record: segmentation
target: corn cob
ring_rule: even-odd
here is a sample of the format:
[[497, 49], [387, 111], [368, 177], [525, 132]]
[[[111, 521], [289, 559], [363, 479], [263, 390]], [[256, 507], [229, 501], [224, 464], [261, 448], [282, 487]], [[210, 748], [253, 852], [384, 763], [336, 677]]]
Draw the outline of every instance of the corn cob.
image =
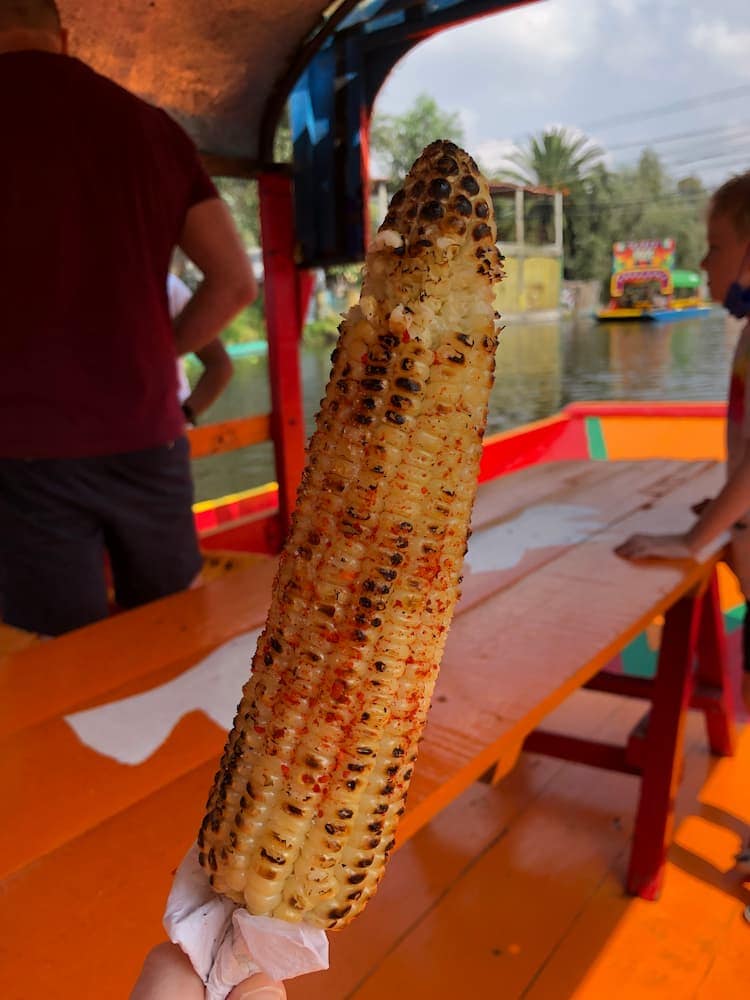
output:
[[350, 922], [374, 893], [393, 845], [458, 590], [476, 484], [496, 349], [492, 285], [501, 275], [491, 200], [486, 182], [471, 158], [452, 143], [439, 140], [425, 149], [394, 198], [366, 259], [361, 301], [343, 319], [329, 383], [319, 412], [289, 536], [281, 556], [268, 618], [209, 799], [199, 838], [200, 859], [215, 889], [253, 912], [330, 928]]

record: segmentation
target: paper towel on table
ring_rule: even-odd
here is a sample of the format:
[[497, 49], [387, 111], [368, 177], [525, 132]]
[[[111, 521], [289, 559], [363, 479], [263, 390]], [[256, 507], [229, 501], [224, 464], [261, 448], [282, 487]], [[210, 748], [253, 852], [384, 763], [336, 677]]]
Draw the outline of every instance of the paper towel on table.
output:
[[324, 931], [301, 924], [293, 924], [274, 918], [254, 916], [213, 891], [198, 861], [198, 849], [193, 846], [177, 870], [164, 915], [164, 926], [170, 939], [181, 947], [206, 985], [206, 1000], [224, 1000], [233, 987], [252, 974], [261, 971], [277, 981], [328, 968], [328, 940]]

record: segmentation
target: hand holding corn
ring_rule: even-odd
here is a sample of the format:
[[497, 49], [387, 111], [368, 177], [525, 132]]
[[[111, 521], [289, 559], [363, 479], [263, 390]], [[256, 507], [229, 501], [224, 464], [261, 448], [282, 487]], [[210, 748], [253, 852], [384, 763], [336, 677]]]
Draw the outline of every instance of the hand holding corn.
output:
[[289, 535], [282, 552], [267, 621], [209, 799], [199, 838], [200, 860], [215, 889], [255, 913], [331, 928], [350, 922], [375, 892], [394, 842], [458, 591], [476, 485], [496, 350], [492, 283], [502, 277], [489, 188], [472, 159], [452, 143], [440, 141], [427, 146], [396, 195], [366, 258], [362, 296], [343, 320]]

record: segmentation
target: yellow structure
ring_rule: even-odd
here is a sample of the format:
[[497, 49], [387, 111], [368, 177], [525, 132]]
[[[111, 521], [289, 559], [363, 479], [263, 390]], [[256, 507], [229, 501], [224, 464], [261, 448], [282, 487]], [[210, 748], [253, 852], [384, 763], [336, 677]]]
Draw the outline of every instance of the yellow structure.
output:
[[491, 186], [499, 237], [498, 244], [505, 257], [506, 279], [495, 287], [496, 307], [506, 321], [517, 318], [547, 320], [556, 318], [559, 314], [562, 269], [563, 192], [541, 187], [527, 187], [506, 183], [496, 183]]

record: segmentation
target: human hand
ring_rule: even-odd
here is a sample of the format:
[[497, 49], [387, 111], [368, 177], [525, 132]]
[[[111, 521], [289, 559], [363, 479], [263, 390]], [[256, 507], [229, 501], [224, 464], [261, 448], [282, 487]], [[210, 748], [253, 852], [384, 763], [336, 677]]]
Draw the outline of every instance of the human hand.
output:
[[690, 508], [693, 513], [698, 516], [702, 514], [712, 501], [712, 498], [705, 498], [693, 505]]
[[685, 534], [666, 534], [662, 535], [640, 534], [634, 534], [614, 549], [615, 553], [620, 557], [633, 560], [653, 558], [660, 559], [681, 559], [692, 558], [693, 554], [687, 542]]
[[[179, 947], [168, 941], [153, 948], [146, 958], [140, 975], [130, 996], [130, 1000], [204, 1000], [205, 988], [200, 978], [194, 971], [189, 959]], [[226, 1000], [286, 1000], [286, 992], [282, 983], [274, 981], [261, 972], [241, 982], [229, 994]]]

